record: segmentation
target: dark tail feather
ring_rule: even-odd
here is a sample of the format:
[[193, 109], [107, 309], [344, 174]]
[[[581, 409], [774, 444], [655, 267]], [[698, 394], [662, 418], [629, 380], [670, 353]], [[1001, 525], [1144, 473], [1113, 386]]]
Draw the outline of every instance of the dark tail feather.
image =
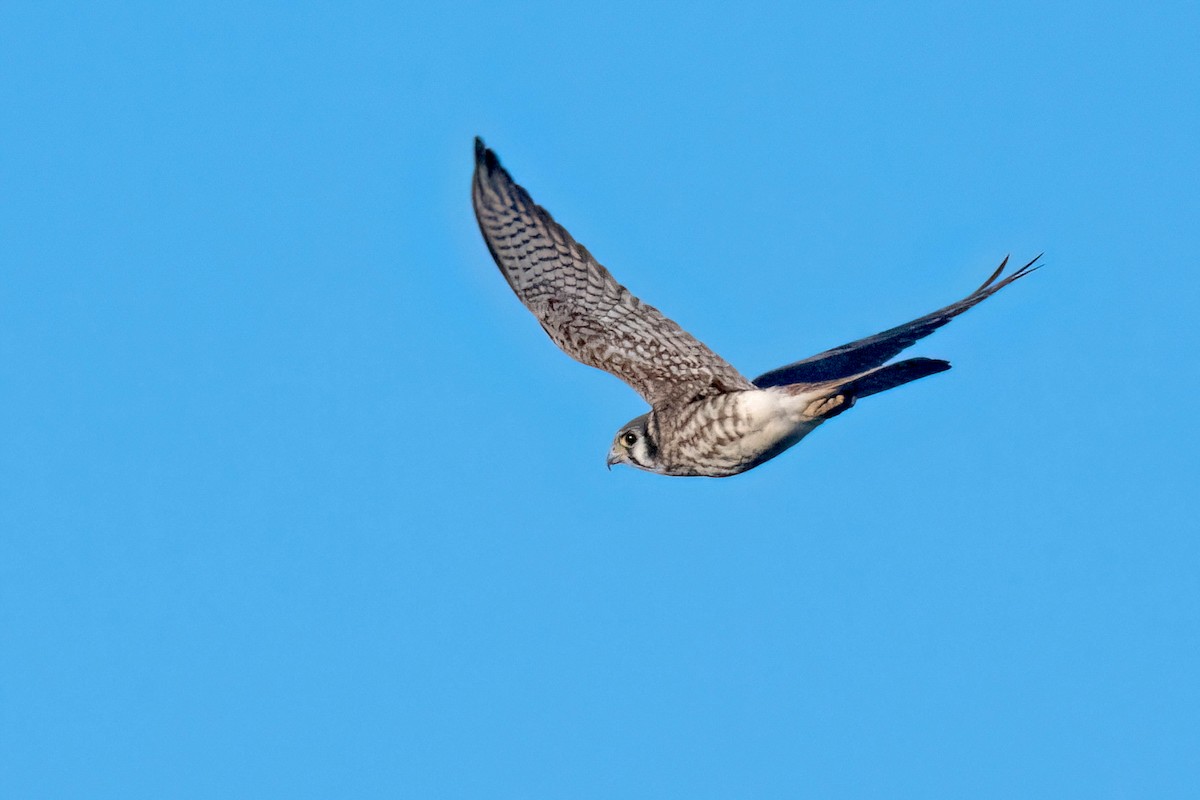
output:
[[857, 399], [879, 393], [927, 376], [948, 370], [952, 367], [948, 361], [919, 357], [884, 366], [839, 386], [836, 391]]

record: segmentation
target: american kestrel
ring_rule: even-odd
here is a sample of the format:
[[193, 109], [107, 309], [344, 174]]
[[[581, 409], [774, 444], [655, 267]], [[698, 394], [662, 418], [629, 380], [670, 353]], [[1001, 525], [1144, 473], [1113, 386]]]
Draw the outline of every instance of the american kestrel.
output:
[[473, 205], [484, 240], [505, 279], [556, 345], [575, 360], [607, 371], [626, 382], [650, 404], [651, 410], [619, 428], [608, 454], [607, 465], [624, 464], [663, 475], [724, 477], [742, 473], [782, 453], [827, 420], [849, 409], [857, 400], [951, 368], [945, 360], [914, 358], [886, 364], [903, 350], [1014, 281], [1036, 270], [1039, 256], [1002, 279], [1007, 257], [984, 284], [964, 299], [905, 324], [765, 373], [752, 381], [655, 308], [634, 297], [511, 178], [494, 153], [476, 137]]

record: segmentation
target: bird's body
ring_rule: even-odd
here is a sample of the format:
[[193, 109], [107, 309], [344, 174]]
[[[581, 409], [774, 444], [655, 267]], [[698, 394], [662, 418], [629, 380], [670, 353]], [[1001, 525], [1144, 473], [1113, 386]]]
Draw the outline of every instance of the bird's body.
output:
[[766, 373], [751, 381], [656, 309], [639, 301], [518, 186], [478, 138], [472, 198], [482, 234], [498, 266], [515, 293], [537, 318], [550, 338], [572, 358], [612, 373], [630, 385], [650, 403], [651, 411], [619, 429], [607, 460], [666, 475], [724, 477], [750, 470], [794, 445], [823, 422], [850, 408], [856, 400], [950, 368], [946, 361], [922, 358], [886, 363], [905, 348], [1036, 267], [1033, 261], [1000, 281], [1007, 259], [977, 291], [960, 301], [911, 322]]
[[766, 461], [795, 444], [827, 418], [810, 413], [810, 406], [821, 398], [808, 394], [791, 394], [780, 388], [754, 389], [716, 394], [676, 405], [667, 404], [656, 408], [647, 415], [648, 440], [656, 443], [657, 453], [651, 470], [665, 475], [723, 477], [743, 472]]

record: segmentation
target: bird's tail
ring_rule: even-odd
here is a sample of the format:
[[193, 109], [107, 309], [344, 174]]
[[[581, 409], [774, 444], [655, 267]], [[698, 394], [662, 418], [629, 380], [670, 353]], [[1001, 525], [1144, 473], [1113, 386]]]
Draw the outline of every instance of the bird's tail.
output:
[[786, 388], [790, 394], [816, 397], [806, 413], [815, 418], [828, 419], [841, 413], [853, 406], [856, 400], [891, 389], [915, 380], [950, 369], [949, 361], [919, 357], [882, 366], [840, 380], [814, 384], [792, 384]]
[[849, 394], [856, 398], [864, 397], [879, 393], [951, 368], [950, 363], [944, 360], [917, 357], [883, 366], [855, 376], [836, 386], [837, 392]]

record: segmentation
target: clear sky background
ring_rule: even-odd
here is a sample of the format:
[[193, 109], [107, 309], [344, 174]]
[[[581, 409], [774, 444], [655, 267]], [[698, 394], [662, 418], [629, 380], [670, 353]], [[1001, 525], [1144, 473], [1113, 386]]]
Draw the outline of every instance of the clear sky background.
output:
[[[656, 4], [208, 3], [5, 4], [0, 14], [0, 796], [7, 798], [517, 798], [1200, 797], [1200, 548], [1196, 425], [1200, 228], [1200, 12], [1195, 4]], [[1020, 262], [1044, 250], [1046, 266], [908, 352], [952, 360], [955, 370], [865, 401], [774, 462], [732, 480], [683, 480], [603, 467], [612, 434], [645, 406], [623, 383], [562, 356], [511, 294], [482, 245], [468, 201], [473, 135], [483, 135], [519, 181], [627, 284], [750, 375], [907, 320], [965, 295], [1009, 252]]]

